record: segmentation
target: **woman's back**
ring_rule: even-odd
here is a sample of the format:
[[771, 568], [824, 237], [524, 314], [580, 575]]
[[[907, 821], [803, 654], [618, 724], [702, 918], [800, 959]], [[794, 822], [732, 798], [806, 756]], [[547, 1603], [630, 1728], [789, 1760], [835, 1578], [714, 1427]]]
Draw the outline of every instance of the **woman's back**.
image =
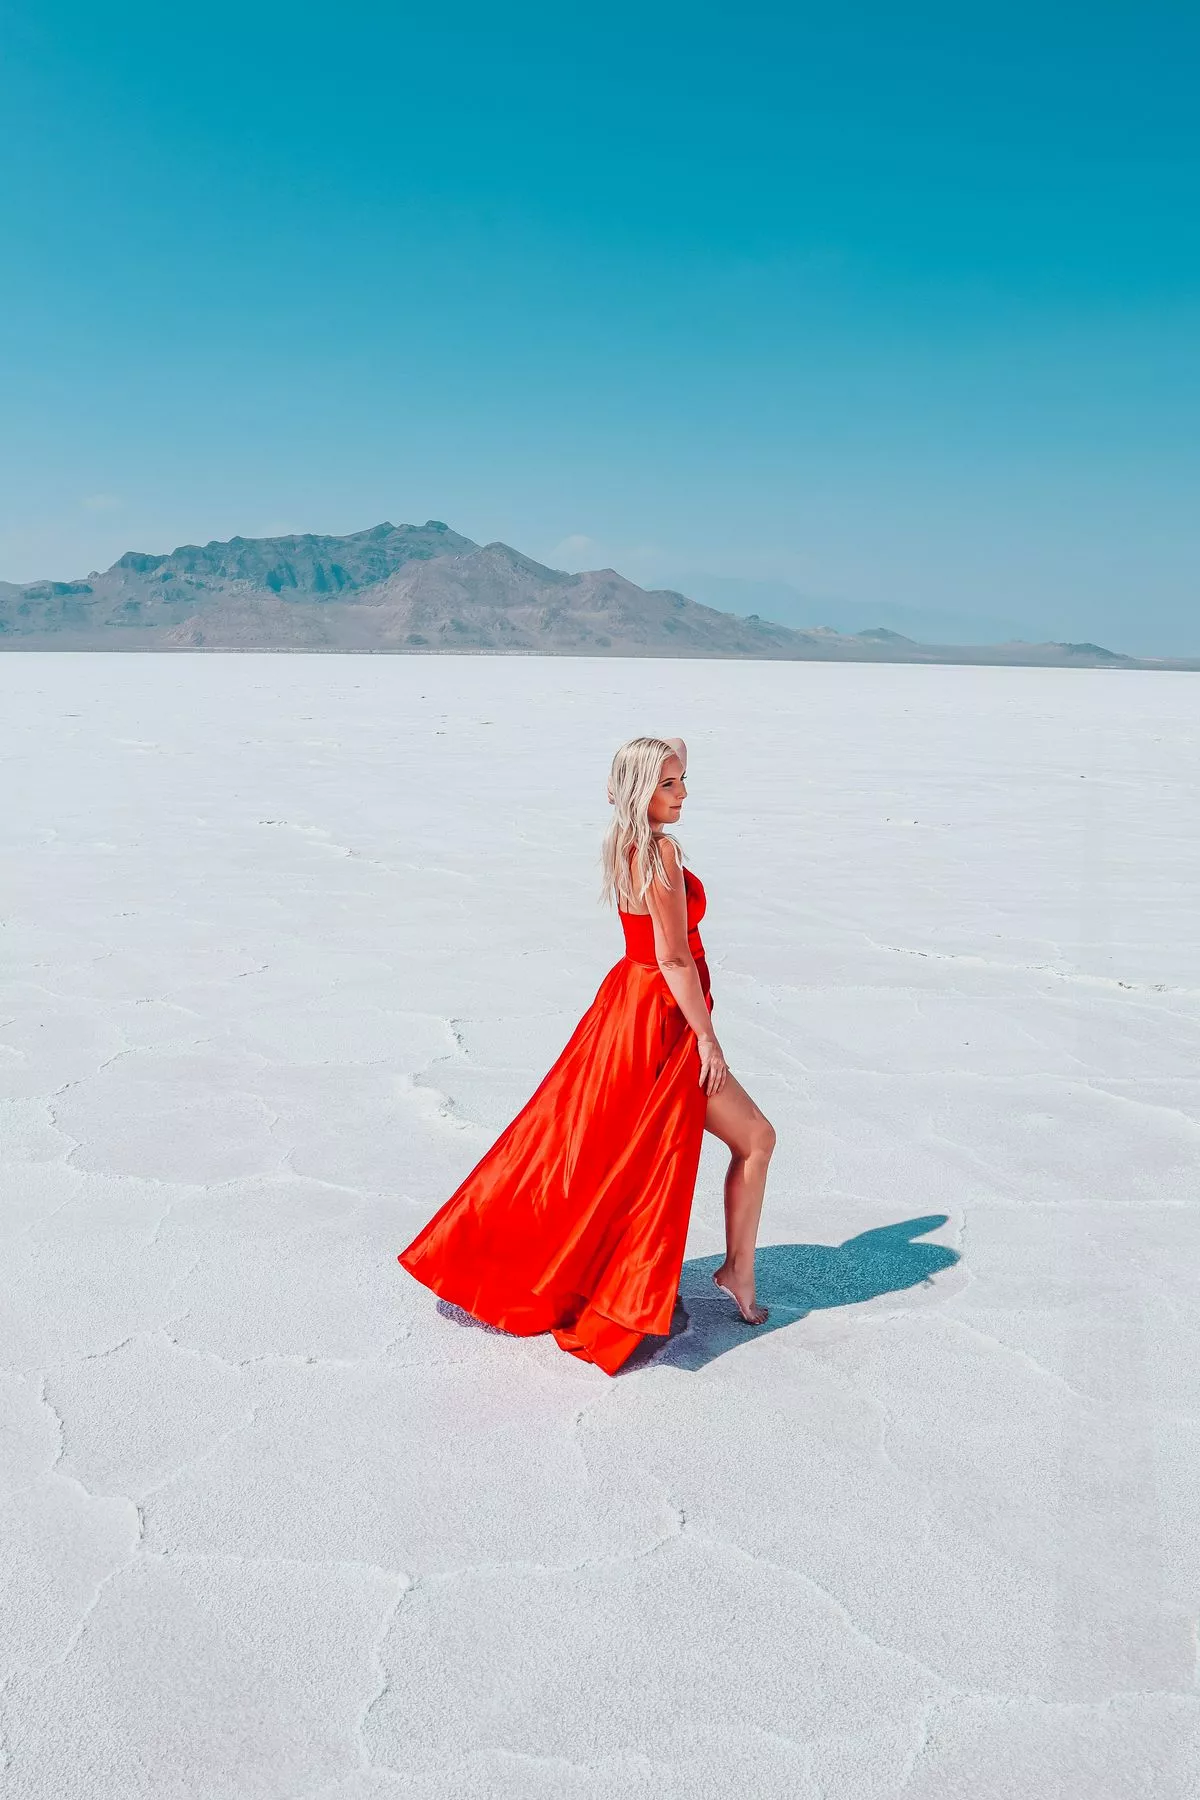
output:
[[[618, 908], [625, 939], [625, 954], [629, 960], [650, 966], [658, 966], [652, 915], [648, 912], [632, 912]], [[705, 954], [698, 927], [706, 909], [706, 896], [701, 880], [690, 871], [683, 870], [687, 907], [688, 945], [693, 957], [699, 964], [703, 962]]]

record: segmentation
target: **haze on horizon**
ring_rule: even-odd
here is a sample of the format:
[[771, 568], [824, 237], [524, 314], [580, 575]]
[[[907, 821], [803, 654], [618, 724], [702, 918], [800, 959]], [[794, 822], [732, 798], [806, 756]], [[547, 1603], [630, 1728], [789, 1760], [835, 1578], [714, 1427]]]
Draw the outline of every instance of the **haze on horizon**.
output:
[[1008, 9], [969, 17], [945, 5], [852, 5], [833, 20], [809, 9], [615, 4], [594, 18], [521, 3], [505, 13], [464, 4], [446, 18], [354, 0], [337, 11], [259, 3], [169, 13], [138, 0], [96, 10], [13, 0], [0, 27], [10, 178], [0, 193], [6, 276], [1, 303], [0, 581], [79, 577], [131, 548], [162, 552], [188, 542], [441, 517], [480, 542], [499, 538], [560, 567], [602, 567], [726, 607], [813, 624], [835, 609], [943, 615], [1147, 655], [1199, 654], [1200, 134], [1195, 112], [1200, 16], [1174, 5]]

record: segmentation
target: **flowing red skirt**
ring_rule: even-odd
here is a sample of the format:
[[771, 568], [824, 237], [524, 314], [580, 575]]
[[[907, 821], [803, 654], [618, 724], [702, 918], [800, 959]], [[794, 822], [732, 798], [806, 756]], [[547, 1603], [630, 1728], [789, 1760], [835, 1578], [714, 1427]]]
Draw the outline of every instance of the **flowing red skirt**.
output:
[[[696, 1040], [658, 968], [626, 957], [609, 972], [566, 1046], [530, 1099], [454, 1193], [397, 1259], [418, 1281], [480, 1320], [520, 1336], [552, 1331], [561, 1348], [614, 1374], [647, 1335], [667, 1335], [678, 1288], [706, 1116]], [[712, 1008], [708, 968], [700, 956], [697, 965], [707, 1003]]]

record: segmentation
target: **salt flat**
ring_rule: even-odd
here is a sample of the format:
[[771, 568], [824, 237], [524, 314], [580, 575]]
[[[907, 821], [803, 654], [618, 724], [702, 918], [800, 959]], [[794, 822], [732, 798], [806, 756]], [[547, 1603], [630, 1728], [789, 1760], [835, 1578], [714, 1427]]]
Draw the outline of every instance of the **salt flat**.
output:
[[[0, 658], [4, 879], [0, 1024], [5, 1300], [1, 1325], [4, 1793], [35, 1800], [706, 1800], [738, 1791], [761, 1800], [1180, 1800], [1199, 1791], [1200, 1302], [1197, 1298], [1200, 1002], [1195, 807], [1200, 676], [1070, 671], [550, 660], [55, 655]], [[719, 1145], [706, 1145], [683, 1284], [687, 1329], [613, 1381], [540, 1340], [515, 1341], [448, 1316], [394, 1258], [532, 1090], [619, 952], [619, 926], [596, 902], [606, 765], [618, 741], [641, 730], [685, 735], [691, 795], [679, 834], [710, 895], [704, 929], [723, 1047], [780, 1132], [764, 1220], [760, 1291], [773, 1316], [761, 1334], [734, 1324], [705, 1278], [721, 1243]]]

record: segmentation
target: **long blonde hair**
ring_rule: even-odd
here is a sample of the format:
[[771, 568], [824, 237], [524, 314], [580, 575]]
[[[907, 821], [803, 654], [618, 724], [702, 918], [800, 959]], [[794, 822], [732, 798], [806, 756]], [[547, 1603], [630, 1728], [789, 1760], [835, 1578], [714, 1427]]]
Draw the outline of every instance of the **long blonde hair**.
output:
[[[670, 887], [657, 836], [651, 829], [647, 811], [667, 759], [678, 754], [669, 743], [657, 737], [637, 737], [622, 744], [613, 758], [609, 780], [609, 794], [614, 814], [602, 845], [603, 880], [600, 899], [620, 907], [622, 901], [640, 901], [655, 878]], [[640, 888], [634, 891], [630, 863], [630, 848], [634, 849], [642, 876]], [[672, 836], [671, 838], [683, 860], [683, 850]]]

